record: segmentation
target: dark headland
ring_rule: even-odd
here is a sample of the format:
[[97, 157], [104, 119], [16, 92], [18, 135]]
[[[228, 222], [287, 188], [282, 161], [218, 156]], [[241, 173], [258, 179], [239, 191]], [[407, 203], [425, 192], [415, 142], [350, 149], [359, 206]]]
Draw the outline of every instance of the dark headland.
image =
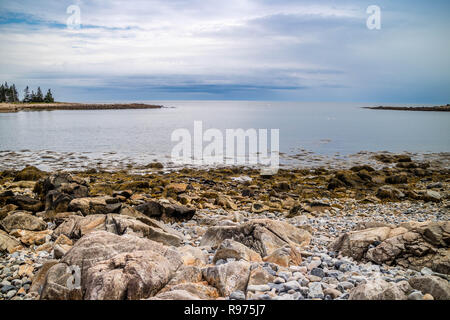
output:
[[30, 111], [41, 111], [48, 110], [46, 111], [57, 110], [101, 110], [124, 109], [158, 109], [164, 107], [159, 105], [141, 104], [136, 103], [126, 104], [99, 104], [71, 103], [0, 103], [0, 112], [7, 112]]
[[424, 111], [445, 112], [449, 112], [450, 110], [450, 104], [446, 104], [448, 105], [439, 106], [427, 107], [402, 107], [386, 106], [368, 107], [364, 107], [365, 109], [380, 110], [388, 110], [409, 111]]

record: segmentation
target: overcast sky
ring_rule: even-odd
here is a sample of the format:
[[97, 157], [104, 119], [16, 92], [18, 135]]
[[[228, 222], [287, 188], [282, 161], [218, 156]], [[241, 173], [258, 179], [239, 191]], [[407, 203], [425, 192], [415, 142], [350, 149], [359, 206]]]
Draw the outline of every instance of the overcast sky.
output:
[[[52, 88], [58, 101], [127, 101], [195, 99], [218, 100], [227, 99], [240, 100], [339, 101], [421, 103], [450, 103], [450, 18], [450, 0], [374, 0], [368, 1], [354, 0], [326, 1], [310, 0], [121, 0], [64, 1], [0, 0], [0, 81], [14, 82], [21, 90], [27, 84], [33, 87]], [[381, 30], [369, 30], [366, 25], [367, 9], [371, 4], [381, 7]], [[71, 15], [66, 10], [71, 4], [80, 7], [81, 26], [77, 31], [67, 27], [67, 20]]]

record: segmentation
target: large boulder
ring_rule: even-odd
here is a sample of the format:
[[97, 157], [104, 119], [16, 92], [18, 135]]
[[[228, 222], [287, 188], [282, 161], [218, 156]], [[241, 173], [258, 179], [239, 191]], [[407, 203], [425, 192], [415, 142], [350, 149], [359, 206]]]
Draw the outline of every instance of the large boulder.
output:
[[14, 178], [14, 181], [36, 181], [40, 179], [46, 175], [46, 173], [33, 166], [27, 166], [22, 170], [17, 173]]
[[78, 239], [89, 233], [93, 231], [100, 230], [106, 230], [105, 224], [106, 220], [106, 215], [100, 214], [98, 215], [90, 215], [85, 217], [81, 216], [75, 215], [70, 216], [54, 230], [53, 235], [56, 238], [63, 235], [71, 239]]
[[213, 262], [215, 262], [221, 259], [226, 260], [229, 258], [232, 258], [236, 260], [244, 260], [250, 262], [261, 262], [262, 260], [260, 254], [240, 243], [230, 239], [225, 239], [221, 244], [214, 255]]
[[192, 219], [197, 209], [184, 206], [180, 205], [171, 203], [168, 201], [159, 200], [161, 201], [150, 201], [140, 205], [135, 208], [145, 215], [149, 217], [161, 220], [165, 222], [182, 221], [186, 221]]
[[202, 238], [200, 246], [209, 246], [216, 248], [226, 239], [231, 239], [244, 245], [260, 254], [263, 258], [277, 249], [286, 245], [298, 246], [302, 247], [308, 245], [311, 239], [311, 234], [307, 231], [291, 225], [285, 222], [266, 219], [256, 219], [237, 226], [215, 226], [208, 229]]
[[357, 260], [365, 259], [379, 264], [398, 265], [408, 268], [419, 270], [424, 267], [428, 267], [437, 272], [446, 274], [450, 274], [450, 252], [449, 248], [450, 240], [450, 222], [446, 221], [439, 222], [427, 222], [419, 223], [413, 222], [405, 223], [397, 227], [382, 227], [353, 231], [344, 234], [335, 241], [331, 246], [332, 250], [337, 251], [346, 256], [350, 256]]
[[[119, 236], [109, 232], [101, 231], [94, 231], [81, 238], [69, 252], [62, 258], [60, 263], [53, 266], [48, 270], [47, 277], [41, 295], [41, 299], [124, 299], [142, 299], [151, 297], [161, 290], [171, 279], [182, 264], [181, 256], [174, 250], [156, 242], [131, 235]], [[71, 282], [71, 277], [75, 277], [75, 281]], [[75, 269], [75, 275], [72, 274]]]
[[20, 246], [20, 242], [16, 239], [15, 238], [10, 236], [4, 232], [5, 231], [0, 230], [0, 252], [3, 252], [12, 253], [15, 249], [16, 248]]
[[165, 244], [166, 245], [179, 246], [183, 243], [184, 239], [182, 235], [171, 228], [151, 219], [145, 223], [138, 220], [130, 216], [115, 214], [93, 214], [84, 217], [74, 215], [69, 217], [54, 230], [53, 237], [64, 235], [71, 239], [78, 239], [91, 232], [100, 230], [107, 231], [117, 235], [132, 234]]
[[423, 294], [427, 294], [427, 293], [432, 295], [434, 299], [439, 300], [450, 300], [450, 286], [449, 281], [435, 276], [420, 276], [409, 279], [409, 283], [411, 287], [422, 292]]
[[390, 200], [394, 201], [399, 200], [405, 197], [404, 193], [398, 189], [391, 186], [385, 185], [387, 186], [381, 186], [377, 191], [376, 195], [379, 199], [384, 200]]
[[15, 229], [19, 229], [33, 231], [41, 231], [47, 229], [47, 225], [42, 219], [32, 215], [28, 213], [18, 212], [9, 215], [0, 222], [2, 226], [8, 233]]
[[206, 268], [202, 270], [203, 278], [212, 286], [218, 289], [220, 294], [223, 296], [229, 296], [233, 292], [237, 290], [244, 291], [245, 293], [250, 274], [250, 263], [243, 261], [237, 261]]
[[300, 252], [296, 248], [292, 246], [286, 245], [286, 246], [279, 248], [274, 251], [269, 255], [264, 258], [264, 261], [276, 264], [284, 267], [288, 267], [291, 265], [297, 266], [301, 264], [302, 260]]
[[361, 284], [354, 288], [350, 293], [349, 300], [407, 300], [407, 292], [405, 292], [403, 287], [391, 282], [386, 281], [381, 279], [373, 279]]
[[11, 204], [15, 205], [21, 210], [29, 211], [33, 212], [37, 212], [44, 208], [44, 204], [40, 201], [29, 196], [25, 195], [16, 195], [7, 199], [6, 204]]
[[77, 177], [69, 173], [57, 173], [43, 179], [39, 180], [36, 184], [34, 188], [34, 192], [38, 194], [41, 200], [45, 200], [45, 198], [49, 191], [55, 190], [59, 192], [67, 194], [75, 198], [87, 197], [89, 193], [89, 187], [88, 183], [84, 180]]
[[89, 197], [81, 198], [76, 198], [70, 201], [69, 205], [67, 210], [74, 212], [80, 211], [84, 216], [96, 214], [119, 213], [122, 207], [121, 203], [119, 203], [117, 199], [107, 196], [102, 197], [98, 197], [88, 198]]
[[184, 265], [187, 266], [198, 267], [202, 267], [208, 264], [208, 257], [200, 248], [191, 246], [190, 245], [186, 245], [177, 249], [178, 252], [181, 256]]

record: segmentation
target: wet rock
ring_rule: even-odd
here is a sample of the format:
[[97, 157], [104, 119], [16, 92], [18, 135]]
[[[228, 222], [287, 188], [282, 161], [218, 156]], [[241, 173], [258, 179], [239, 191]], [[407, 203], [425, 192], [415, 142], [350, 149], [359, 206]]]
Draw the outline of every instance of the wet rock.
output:
[[99, 214], [116, 213], [120, 211], [121, 207], [121, 203], [114, 203], [114, 198], [108, 197], [97, 197], [93, 198], [79, 198], [73, 199], [70, 203], [68, 207], [68, 211], [76, 212], [79, 211], [85, 216], [95, 214]]
[[186, 190], [188, 186], [187, 184], [183, 183], [170, 183], [172, 184], [168, 184], [165, 188], [167, 192], [173, 192], [177, 194], [184, 193]]
[[38, 200], [35, 199], [25, 195], [16, 195], [12, 197], [7, 199], [6, 203], [15, 205], [21, 210], [29, 211], [32, 212], [36, 212], [40, 211], [44, 208], [44, 204]]
[[39, 195], [40, 199], [44, 200], [49, 191], [55, 190], [67, 194], [75, 198], [87, 197], [89, 193], [89, 186], [86, 181], [78, 178], [69, 173], [55, 173], [44, 179], [39, 180], [35, 185], [34, 192]]
[[219, 195], [216, 200], [215, 203], [215, 204], [227, 209], [237, 210], [237, 206], [230, 197], [222, 195]]
[[56, 190], [52, 190], [47, 193], [45, 200], [45, 210], [48, 211], [52, 210], [53, 212], [58, 213], [63, 212], [67, 212], [69, 207], [70, 202], [73, 200], [73, 196], [60, 192]]
[[398, 200], [405, 197], [405, 194], [398, 189], [395, 188], [390, 186], [381, 186], [377, 191], [376, 195], [379, 199], [384, 200]]
[[178, 221], [186, 221], [192, 219], [193, 215], [194, 216], [196, 209], [180, 205], [174, 204], [164, 201], [150, 201], [136, 207], [137, 210], [149, 217], [162, 220], [165, 222]]
[[256, 202], [252, 204], [251, 212], [252, 211], [254, 213], [260, 213], [270, 210], [268, 209], [270, 208], [262, 203]]
[[331, 178], [329, 183], [328, 186], [328, 190], [333, 190], [337, 188], [344, 187], [354, 187], [363, 182], [363, 181], [358, 175], [353, 172], [349, 170], [345, 170], [341, 171], [337, 171], [333, 178]]
[[386, 177], [385, 182], [389, 184], [403, 184], [408, 182], [408, 180], [406, 174], [401, 174], [397, 175], [393, 175], [388, 177]]
[[17, 173], [14, 178], [14, 181], [36, 181], [45, 176], [47, 172], [42, 171], [37, 168], [33, 166], [27, 166], [22, 170]]
[[41, 231], [46, 229], [47, 225], [42, 219], [27, 213], [18, 212], [9, 215], [8, 217], [4, 218], [1, 222], [2, 227], [8, 232], [10, 232], [15, 229], [19, 229], [33, 231]]

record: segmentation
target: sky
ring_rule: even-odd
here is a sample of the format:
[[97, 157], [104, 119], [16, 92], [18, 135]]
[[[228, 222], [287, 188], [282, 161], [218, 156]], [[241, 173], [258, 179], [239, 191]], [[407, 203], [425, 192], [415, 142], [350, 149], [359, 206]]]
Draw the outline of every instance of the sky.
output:
[[[20, 0], [10, 1], [0, 0], [0, 81], [14, 83], [22, 91], [25, 86], [51, 88], [57, 101], [94, 102], [164, 100], [230, 100], [352, 102], [435, 104], [450, 104], [450, 18], [450, 0], [425, 1], [421, 0], [225, 0], [93, 0], [89, 1], [73, 0]], [[381, 15], [380, 29], [369, 29], [366, 22], [371, 14], [366, 12], [370, 5], [379, 6]], [[77, 25], [76, 12], [69, 9], [79, 8], [79, 29]]]

